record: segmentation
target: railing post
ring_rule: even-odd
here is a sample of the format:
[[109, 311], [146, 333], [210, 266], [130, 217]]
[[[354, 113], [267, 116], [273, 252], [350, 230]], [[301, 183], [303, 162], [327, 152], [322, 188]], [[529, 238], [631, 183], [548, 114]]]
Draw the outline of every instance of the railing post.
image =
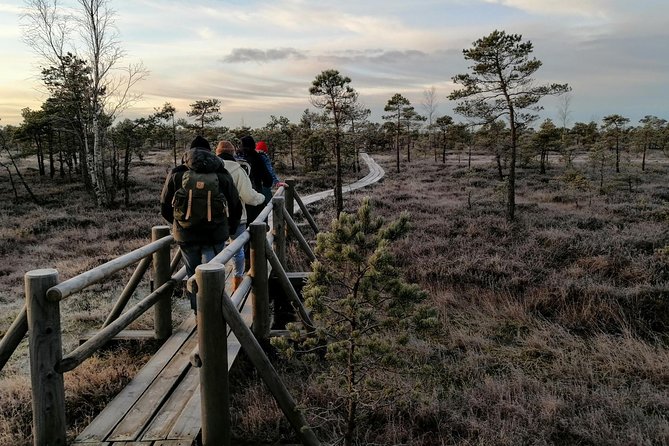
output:
[[272, 197], [273, 205], [273, 228], [272, 228], [274, 239], [274, 250], [282, 265], [286, 268], [286, 225], [284, 217], [285, 199], [284, 197]]
[[195, 273], [197, 286], [197, 309], [199, 354], [202, 364], [200, 371], [200, 385], [202, 428], [202, 446], [229, 446], [231, 439], [231, 426], [229, 402], [228, 364], [227, 355], [227, 328], [224, 320], [221, 300], [229, 297], [224, 293], [225, 287], [225, 265], [212, 263], [198, 266]]
[[294, 200], [295, 192], [295, 187], [296, 181], [293, 179], [288, 179], [284, 182], [286, 182], [287, 186], [284, 190], [285, 190], [285, 205], [289, 215], [294, 219], [294, 212], [295, 198]]
[[267, 232], [267, 228], [265, 222], [254, 222], [249, 226], [250, 236], [250, 259], [251, 265], [250, 274], [252, 279], [253, 326], [253, 332], [255, 336], [261, 344], [269, 340], [270, 326], [270, 321], [268, 283], [268, 270], [265, 249]]
[[55, 371], [55, 367], [62, 358], [62, 348], [59, 301], [51, 301], [46, 298], [47, 290], [58, 283], [58, 272], [54, 269], [40, 269], [27, 272], [24, 279], [29, 335], [29, 346], [32, 392], [33, 426], [34, 446], [66, 445], [65, 401], [63, 375]]
[[[154, 307], [154, 335], [156, 339], [166, 339], [171, 335], [172, 331], [171, 304], [171, 295], [166, 295], [157, 302]], [[153, 254], [153, 266], [154, 284], [156, 290], [171, 278], [171, 272], [170, 245], [166, 246]], [[169, 235], [170, 226], [162, 225], [152, 227], [152, 242]]]

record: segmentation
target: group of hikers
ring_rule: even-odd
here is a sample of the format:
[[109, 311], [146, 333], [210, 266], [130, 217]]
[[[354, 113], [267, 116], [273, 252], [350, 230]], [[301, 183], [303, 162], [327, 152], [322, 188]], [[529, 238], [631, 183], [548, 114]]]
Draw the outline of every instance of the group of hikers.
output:
[[[253, 222], [271, 198], [273, 187], [287, 186], [276, 175], [269, 157], [267, 144], [263, 141], [256, 142], [251, 135], [241, 137], [241, 146], [239, 150], [229, 141], [219, 141], [213, 154], [209, 142], [202, 136], [196, 136], [182, 158], [182, 164], [176, 167], [168, 174], [161, 195], [161, 216], [172, 225], [172, 234], [180, 248], [188, 277], [194, 275], [196, 266], [208, 262], [224, 249], [229, 240], [234, 240], [244, 232], [248, 223]], [[239, 249], [234, 256], [233, 292], [241, 283], [245, 269], [245, 249]], [[196, 302], [194, 293], [187, 292], [192, 308], [196, 312]]]

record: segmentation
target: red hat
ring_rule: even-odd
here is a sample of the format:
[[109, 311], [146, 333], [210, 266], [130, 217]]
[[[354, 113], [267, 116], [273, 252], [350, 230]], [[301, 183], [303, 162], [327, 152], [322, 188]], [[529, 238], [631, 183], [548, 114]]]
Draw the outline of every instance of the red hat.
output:
[[268, 149], [267, 144], [263, 141], [258, 141], [256, 144], [256, 151], [267, 153], [268, 153]]

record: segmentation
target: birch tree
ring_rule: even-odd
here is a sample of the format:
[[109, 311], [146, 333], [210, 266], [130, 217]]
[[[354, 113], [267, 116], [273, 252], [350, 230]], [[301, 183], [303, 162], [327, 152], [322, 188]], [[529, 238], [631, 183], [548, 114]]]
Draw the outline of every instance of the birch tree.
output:
[[428, 127], [428, 138], [429, 144], [433, 149], [435, 164], [437, 161], [437, 148], [433, 140], [433, 126], [436, 113], [440, 102], [437, 99], [436, 88], [432, 86], [423, 92], [423, 100], [421, 105], [425, 113], [425, 118], [427, 119]]
[[141, 63], [121, 66], [125, 53], [121, 46], [118, 31], [115, 25], [115, 11], [111, 8], [109, 0], [78, 0], [72, 5], [61, 6], [58, 0], [26, 0], [23, 19], [24, 40], [38, 56], [42, 67], [62, 67], [65, 55], [69, 53], [84, 59], [90, 69], [90, 95], [89, 100], [91, 112], [84, 124], [83, 139], [90, 185], [99, 206], [108, 206], [112, 204], [114, 194], [109, 191], [105, 164], [106, 150], [104, 143], [106, 131], [117, 116], [140, 96], [131, 93], [136, 83], [148, 74]]

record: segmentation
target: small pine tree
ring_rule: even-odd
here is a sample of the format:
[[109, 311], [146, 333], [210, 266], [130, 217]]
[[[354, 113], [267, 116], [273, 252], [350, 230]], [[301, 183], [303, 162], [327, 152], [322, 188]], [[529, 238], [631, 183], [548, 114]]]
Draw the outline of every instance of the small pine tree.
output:
[[[319, 377], [334, 393], [334, 401], [326, 408], [320, 408], [336, 419], [343, 434], [345, 446], [353, 444], [360, 418], [393, 400], [395, 389], [387, 385], [388, 373], [401, 373], [403, 354], [415, 330], [436, 326], [437, 320], [434, 310], [420, 305], [427, 295], [416, 285], [406, 283], [393, 264], [390, 243], [406, 234], [409, 217], [405, 212], [396, 220], [386, 225], [383, 219], [373, 216], [370, 201], [367, 197], [355, 215], [343, 213], [332, 224], [331, 231], [319, 234], [316, 248], [317, 260], [312, 264], [313, 270], [303, 291], [306, 305], [312, 310], [312, 317], [316, 326], [315, 335], [301, 342], [298, 348], [315, 356], [320, 351], [328, 365]], [[296, 351], [285, 338], [274, 338], [274, 345], [291, 355]]]

